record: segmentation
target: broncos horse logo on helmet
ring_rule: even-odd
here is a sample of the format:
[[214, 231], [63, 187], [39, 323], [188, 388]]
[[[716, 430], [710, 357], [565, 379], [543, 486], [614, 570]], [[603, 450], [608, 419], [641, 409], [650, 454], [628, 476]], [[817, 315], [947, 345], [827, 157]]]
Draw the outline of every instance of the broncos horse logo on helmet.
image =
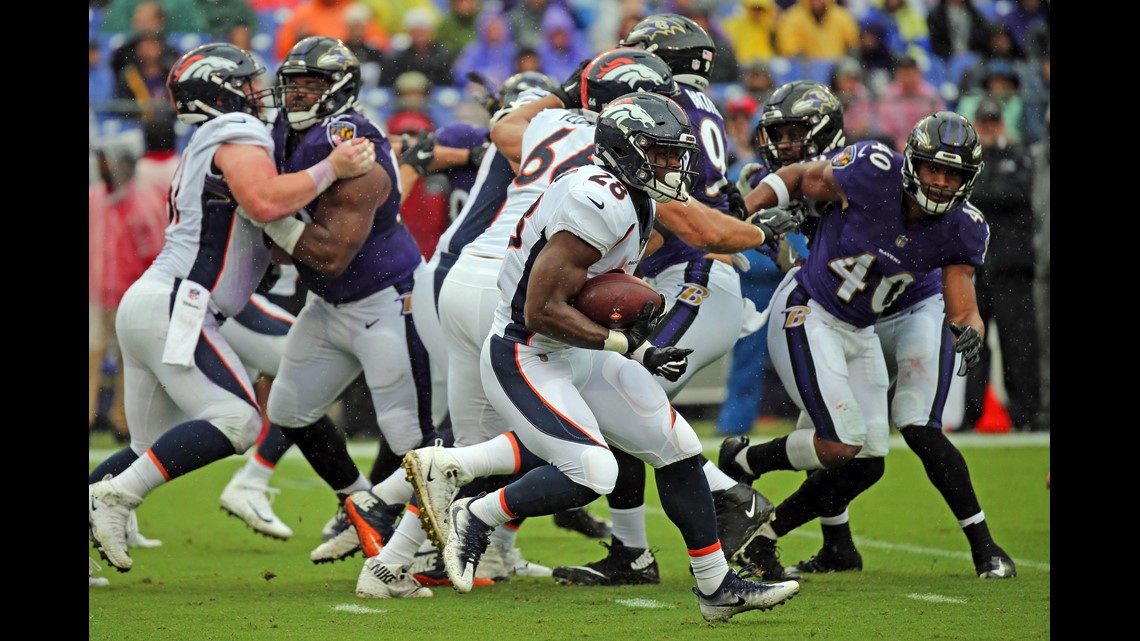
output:
[[675, 95], [679, 89], [667, 64], [654, 54], [635, 48], [618, 48], [600, 54], [582, 70], [581, 100], [584, 107], [592, 111], [599, 112], [611, 101], [620, 96], [632, 92], [647, 92], [665, 95]]
[[627, 186], [640, 190], [657, 202], [664, 203], [674, 200], [688, 201], [688, 191], [696, 174], [692, 168], [699, 150], [690, 120], [681, 107], [670, 98], [655, 93], [630, 93], [612, 100], [599, 115], [595, 133], [594, 162], [617, 176]]
[[209, 43], [195, 48], [182, 55], [172, 67], [168, 75], [166, 85], [178, 119], [186, 125], [200, 124], [226, 113], [241, 112], [263, 119], [264, 98], [272, 95], [272, 89], [253, 91], [253, 80], [266, 71], [245, 51], [234, 45], [226, 43]]
[[[924, 118], [915, 125], [908, 137], [904, 151], [904, 163], [902, 171], [903, 189], [929, 215], [943, 215], [969, 198], [976, 180], [984, 165], [981, 146], [976, 130], [967, 118], [953, 111], [940, 111]], [[924, 184], [919, 177], [918, 162], [928, 162], [955, 170], [962, 176], [962, 182], [957, 190], [943, 195], [948, 196], [945, 201], [929, 197], [938, 189], [933, 186]]]

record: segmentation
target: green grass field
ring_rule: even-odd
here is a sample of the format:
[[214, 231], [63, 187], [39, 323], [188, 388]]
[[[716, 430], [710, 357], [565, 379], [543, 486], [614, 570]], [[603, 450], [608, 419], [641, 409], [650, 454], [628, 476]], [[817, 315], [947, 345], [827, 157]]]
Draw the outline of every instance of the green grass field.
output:
[[[131, 550], [135, 568], [123, 575], [103, 563], [110, 586], [89, 589], [89, 639], [93, 641], [314, 640], [377, 639], [503, 641], [547, 639], [661, 639], [802, 640], [1038, 640], [1050, 638], [1050, 496], [1044, 485], [1051, 459], [1048, 434], [955, 436], [969, 464], [975, 486], [995, 538], [1018, 564], [1018, 578], [988, 582], [974, 577], [968, 545], [949, 509], [927, 480], [921, 464], [896, 435], [883, 479], [851, 505], [852, 528], [864, 559], [864, 572], [806, 577], [799, 596], [770, 612], [745, 612], [725, 623], [709, 624], [700, 617], [682, 539], [660, 508], [650, 474], [647, 515], [650, 542], [657, 550], [662, 580], [659, 585], [613, 588], [563, 587], [546, 578], [520, 578], [463, 594], [437, 587], [433, 599], [363, 600], [353, 594], [362, 556], [320, 567], [309, 562], [309, 551], [320, 542], [319, 530], [335, 510], [335, 497], [294, 449], [282, 461], [271, 485], [281, 489], [273, 508], [297, 533], [287, 543], [260, 537], [218, 508], [218, 495], [243, 460], [237, 457], [210, 466], [156, 490], [138, 510], [142, 533], [165, 542], [161, 548]], [[550, 566], [593, 561], [605, 553], [597, 541], [554, 527], [549, 516], [527, 521], [517, 541], [527, 559]], [[785, 565], [814, 555], [822, 538], [816, 521], [784, 537], [780, 547]], [[797, 487], [804, 473], [774, 472], [761, 478], [755, 486], [777, 503]], [[108, 437], [91, 437], [91, 469], [113, 450]], [[369, 469], [373, 444], [354, 441], [353, 452], [363, 470]], [[708, 421], [694, 421], [714, 461], [717, 443]], [[787, 425], [753, 433], [759, 440], [779, 435]], [[604, 500], [589, 508], [605, 515]], [[89, 555], [102, 562], [89, 543]]]

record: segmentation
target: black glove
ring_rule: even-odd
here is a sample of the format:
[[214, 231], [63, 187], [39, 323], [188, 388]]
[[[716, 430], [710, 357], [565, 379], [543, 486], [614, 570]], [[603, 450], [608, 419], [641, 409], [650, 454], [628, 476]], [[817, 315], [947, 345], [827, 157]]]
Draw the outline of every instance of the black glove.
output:
[[563, 103], [565, 109], [575, 109], [584, 108], [581, 99], [581, 89], [582, 75], [586, 67], [591, 61], [591, 59], [584, 59], [570, 75], [566, 81], [559, 87], [554, 89], [551, 93], [557, 96]]
[[428, 174], [427, 167], [435, 158], [434, 153], [435, 139], [434, 134], [429, 132], [422, 135], [412, 144], [407, 144], [410, 140], [405, 133], [403, 150], [400, 156], [400, 161], [415, 168], [418, 174], [422, 176]]
[[729, 209], [728, 214], [739, 220], [745, 220], [749, 215], [745, 202], [744, 196], [736, 184], [729, 181], [723, 190], [727, 196]]
[[763, 209], [750, 216], [746, 221], [759, 227], [765, 234], [765, 243], [777, 241], [785, 236], [798, 230], [799, 224], [793, 214], [783, 208], [774, 207], [767, 209]]
[[981, 362], [982, 343], [979, 333], [971, 326], [960, 326], [950, 322], [949, 327], [956, 340], [954, 351], [963, 355], [963, 360], [956, 375], [964, 376]]
[[469, 148], [469, 157], [468, 164], [477, 168], [480, 166], [490, 145], [489, 140]]
[[647, 302], [631, 326], [621, 331], [627, 339], [626, 355], [630, 354], [646, 341], [653, 332], [657, 324], [664, 315], [665, 304], [657, 306], [651, 302]]
[[666, 378], [669, 382], [676, 382], [687, 370], [687, 356], [692, 353], [693, 349], [672, 347], [649, 347], [644, 354], [641, 363], [652, 374]]

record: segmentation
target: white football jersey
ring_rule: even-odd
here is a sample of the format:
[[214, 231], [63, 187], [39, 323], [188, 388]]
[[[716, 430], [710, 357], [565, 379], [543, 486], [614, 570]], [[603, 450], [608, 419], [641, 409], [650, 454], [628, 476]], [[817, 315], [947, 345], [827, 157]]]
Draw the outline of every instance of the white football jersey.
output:
[[525, 327], [523, 311], [528, 290], [530, 273], [537, 255], [556, 233], [566, 230], [600, 251], [603, 256], [588, 269], [588, 278], [610, 271], [619, 270], [632, 274], [637, 266], [654, 223], [656, 203], [645, 197], [641, 207], [636, 206], [626, 186], [612, 174], [598, 166], [591, 164], [563, 172], [517, 221], [513, 234], [509, 237], [498, 280], [500, 298], [491, 332], [508, 339], [552, 351], [567, 349], [572, 346], [534, 332]]
[[228, 113], [201, 124], [191, 137], [171, 185], [170, 209], [171, 219], [165, 231], [165, 245], [146, 273], [192, 280], [210, 289], [211, 306], [230, 318], [244, 308], [269, 266], [271, 254], [261, 238], [263, 231], [235, 212], [238, 205], [222, 175], [213, 165], [214, 154], [223, 143], [263, 146], [272, 156], [274, 144], [264, 123], [245, 113]]
[[562, 109], [545, 109], [536, 116], [527, 127], [522, 140], [519, 171], [507, 189], [506, 200], [500, 213], [485, 231], [462, 250], [489, 257], [502, 257], [507, 249], [507, 241], [514, 232], [517, 221], [556, 178], [570, 169], [591, 163], [597, 114], [587, 111], [573, 111]]

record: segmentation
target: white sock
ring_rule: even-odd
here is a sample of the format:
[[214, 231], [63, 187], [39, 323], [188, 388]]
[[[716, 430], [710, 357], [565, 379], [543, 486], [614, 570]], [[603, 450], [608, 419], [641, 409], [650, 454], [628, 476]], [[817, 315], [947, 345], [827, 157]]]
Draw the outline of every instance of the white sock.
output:
[[738, 483], [718, 468], [711, 460], [707, 460], [702, 468], [708, 482], [711, 491], [716, 492], [730, 489]]
[[689, 551], [692, 570], [697, 583], [698, 590], [705, 595], [712, 595], [720, 586], [728, 572], [729, 568], [722, 549], [718, 543], [711, 552], [695, 555], [693, 550]]
[[473, 514], [482, 521], [494, 528], [499, 526], [517, 517], [506, 512], [502, 505], [502, 495], [505, 489], [501, 488], [494, 492], [473, 501], [469, 506]]
[[414, 489], [407, 479], [405, 471], [401, 468], [397, 468], [391, 475], [372, 488], [373, 494], [388, 504], [404, 504], [410, 502], [414, 494]]
[[612, 535], [628, 547], [644, 549], [649, 548], [645, 520], [645, 505], [643, 504], [637, 507], [628, 509], [618, 509], [610, 508], [611, 518], [613, 524]]
[[421, 526], [418, 510], [411, 506], [405, 511], [388, 543], [381, 550], [378, 556], [379, 563], [406, 566], [411, 563], [416, 553], [426, 538], [426, 534]]
[[501, 434], [489, 440], [473, 445], [451, 449], [451, 453], [465, 470], [471, 473], [474, 478], [481, 478], [495, 475], [512, 474], [518, 470], [519, 462], [515, 442], [505, 434]]

